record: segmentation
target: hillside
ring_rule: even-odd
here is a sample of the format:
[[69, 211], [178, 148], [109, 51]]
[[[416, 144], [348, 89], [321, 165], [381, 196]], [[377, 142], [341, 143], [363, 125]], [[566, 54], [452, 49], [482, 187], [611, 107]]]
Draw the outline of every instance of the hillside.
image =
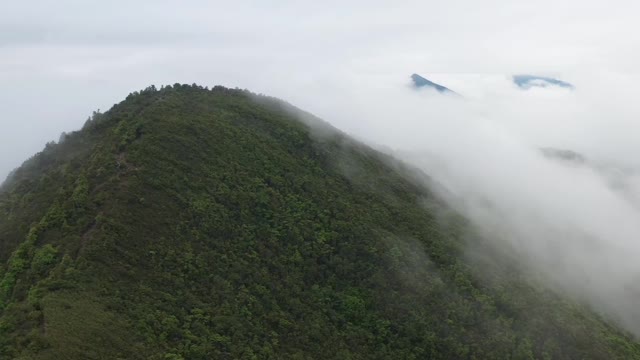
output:
[[[640, 358], [640, 344], [578, 303], [571, 302], [527, 279], [508, 258], [500, 258], [475, 234], [467, 222], [451, 211], [417, 180], [423, 175], [353, 140], [314, 117], [280, 101], [246, 91], [175, 84], [158, 90], [154, 86], [133, 94], [103, 114], [96, 112], [81, 130], [66, 135], [60, 144], [50, 144], [13, 173], [0, 190], [0, 359], [312, 359], [629, 359]], [[485, 256], [467, 257], [469, 246], [484, 251]]]

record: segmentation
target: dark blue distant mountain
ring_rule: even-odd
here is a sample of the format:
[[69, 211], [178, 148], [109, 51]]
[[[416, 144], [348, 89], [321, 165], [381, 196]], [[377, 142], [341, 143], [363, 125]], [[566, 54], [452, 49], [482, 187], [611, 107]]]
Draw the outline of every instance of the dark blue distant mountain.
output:
[[455, 92], [443, 86], [433, 82], [415, 73], [411, 75], [411, 78], [413, 82], [415, 87], [418, 88], [429, 87], [434, 89], [441, 93], [449, 93], [456, 94]]
[[574, 88], [572, 84], [557, 79], [546, 77], [539, 76], [520, 74], [522, 75], [513, 75], [513, 82], [519, 87], [523, 89], [528, 89], [532, 87], [542, 87], [555, 86], [572, 89]]

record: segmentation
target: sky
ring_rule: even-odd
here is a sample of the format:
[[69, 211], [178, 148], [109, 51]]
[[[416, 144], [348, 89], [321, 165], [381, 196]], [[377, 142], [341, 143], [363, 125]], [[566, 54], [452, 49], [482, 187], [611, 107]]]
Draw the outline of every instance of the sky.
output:
[[[333, 99], [318, 101], [313, 97], [328, 88], [388, 86], [384, 81], [404, 81], [413, 71], [444, 80], [450, 75], [510, 74], [519, 72], [558, 75], [576, 81], [592, 76], [625, 77], [636, 70], [640, 49], [640, 31], [635, 23], [640, 5], [633, 1], [491, 1], [479, 3], [475, 1], [272, 1], [268, 2], [228, 1], [100, 1], [3, 1], [0, 16], [0, 178], [62, 133], [79, 128], [90, 113], [99, 108], [104, 111], [133, 91], [153, 84], [194, 83], [238, 87], [283, 98], [331, 121]], [[337, 126], [354, 132], [360, 125], [354, 120]]]
[[[320, 117], [353, 136], [392, 153], [429, 174], [453, 194], [450, 203], [474, 221], [488, 236], [523, 253], [530, 270], [548, 277], [549, 283], [587, 302], [640, 335], [640, 310], [636, 309], [640, 271], [640, 171], [640, 105], [636, 98], [640, 59], [640, 1], [470, 1], [281, 1], [259, 2], [231, 1], [12, 1], [0, 0], [0, 179], [64, 131], [78, 130], [94, 109], [106, 110], [132, 92], [154, 84], [192, 83], [237, 87], [281, 98]], [[521, 91], [509, 79], [518, 72], [550, 76], [575, 84], [575, 90], [549, 88]], [[409, 88], [409, 75], [418, 73], [463, 95], [455, 98]], [[539, 151], [540, 146], [574, 150], [586, 156], [588, 164], [568, 164], [544, 158]]]

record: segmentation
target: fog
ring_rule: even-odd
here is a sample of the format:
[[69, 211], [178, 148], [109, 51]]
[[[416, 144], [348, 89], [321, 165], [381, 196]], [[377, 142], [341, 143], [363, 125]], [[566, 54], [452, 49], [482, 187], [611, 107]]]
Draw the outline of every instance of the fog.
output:
[[[635, 98], [640, 56], [640, 32], [636, 21], [640, 3], [629, 1], [566, 1], [561, 4], [548, 0], [526, 3], [494, 0], [480, 3], [464, 0], [443, 3], [425, 1], [275, 2], [269, 5], [246, 2], [192, 1], [87, 2], [64, 0], [53, 3], [44, 1], [6, 2], [0, 20], [0, 178], [63, 132], [79, 128], [94, 109], [107, 109], [130, 93], [152, 84], [193, 83], [238, 87], [282, 98], [329, 121], [333, 125], [424, 170], [448, 190], [449, 201], [492, 238], [521, 252], [531, 271], [548, 277], [550, 284], [581, 298], [640, 335], [640, 310], [632, 306], [638, 297], [640, 213], [640, 172], [639, 106]], [[509, 79], [513, 73], [530, 73], [555, 77], [573, 84], [576, 90], [546, 88], [518, 89]], [[463, 95], [456, 98], [410, 88], [409, 75], [416, 72]], [[589, 160], [581, 165], [542, 157], [540, 146], [577, 151]]]
[[[416, 90], [395, 81], [388, 81], [385, 86], [368, 87], [343, 96], [337, 87], [328, 92], [338, 99], [349, 98], [349, 104], [337, 99], [331, 118], [343, 122], [360, 118], [360, 129], [354, 132], [362, 139], [379, 146], [422, 170], [446, 188], [442, 195], [499, 246], [510, 246], [534, 276], [588, 304], [624, 325], [628, 329], [640, 335], [640, 311], [636, 305], [640, 295], [640, 263], [636, 260], [640, 254], [640, 207], [638, 202], [640, 165], [637, 155], [640, 147], [636, 138], [640, 108], [628, 99], [628, 85], [613, 78], [576, 78], [577, 90], [554, 88], [522, 90], [513, 85], [508, 77], [499, 75], [453, 75], [449, 77], [439, 74], [438, 78], [460, 86], [453, 88], [466, 96], [462, 98], [442, 95], [432, 90]], [[541, 147], [576, 150], [588, 160], [576, 162], [542, 156]], [[376, 83], [386, 83], [379, 77]]]

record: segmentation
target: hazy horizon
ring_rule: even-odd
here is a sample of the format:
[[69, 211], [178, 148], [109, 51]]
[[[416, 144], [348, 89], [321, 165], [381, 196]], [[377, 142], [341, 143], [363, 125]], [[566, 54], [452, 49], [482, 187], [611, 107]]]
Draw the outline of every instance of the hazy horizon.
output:
[[156, 1], [92, 3], [64, 0], [54, 4], [44, 1], [7, 3], [0, 15], [2, 30], [0, 37], [1, 120], [0, 145], [0, 178], [44, 147], [47, 141], [56, 140], [61, 132], [78, 129], [94, 109], [106, 110], [131, 92], [153, 84], [194, 83], [242, 88], [286, 99], [350, 132], [356, 132], [359, 124], [331, 118], [331, 105], [313, 97], [324, 89], [341, 88], [386, 87], [406, 82], [409, 75], [416, 72], [473, 96], [486, 96], [493, 91], [471, 81], [458, 85], [458, 75], [488, 76], [527, 73], [557, 76], [578, 86], [578, 91], [590, 84], [590, 79], [609, 78], [633, 86], [625, 78], [637, 72], [635, 64], [640, 54], [633, 45], [640, 43], [633, 9], [640, 5], [626, 2], [542, 2], [523, 4], [501, 1], [480, 4], [470, 1], [457, 1], [445, 4], [413, 1], [394, 2], [393, 6], [381, 1], [327, 2], [316, 4], [285, 1], [271, 4], [229, 3], [202, 1], [184, 2], [177, 8], [167, 1]]

